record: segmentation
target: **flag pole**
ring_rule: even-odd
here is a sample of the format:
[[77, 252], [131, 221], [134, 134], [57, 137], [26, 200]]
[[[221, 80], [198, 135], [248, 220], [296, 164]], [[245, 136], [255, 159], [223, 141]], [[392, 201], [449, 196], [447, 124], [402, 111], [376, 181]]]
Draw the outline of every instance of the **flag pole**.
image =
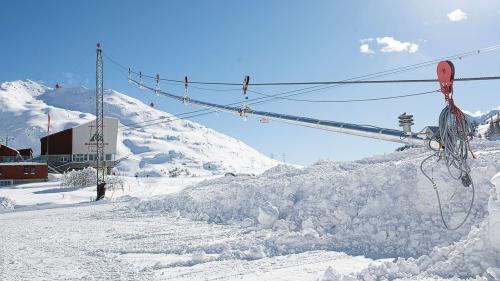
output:
[[50, 126], [50, 111], [48, 108], [47, 112], [48, 120], [47, 128], [47, 132], [46, 149], [46, 157], [47, 166], [49, 163], [49, 142]]

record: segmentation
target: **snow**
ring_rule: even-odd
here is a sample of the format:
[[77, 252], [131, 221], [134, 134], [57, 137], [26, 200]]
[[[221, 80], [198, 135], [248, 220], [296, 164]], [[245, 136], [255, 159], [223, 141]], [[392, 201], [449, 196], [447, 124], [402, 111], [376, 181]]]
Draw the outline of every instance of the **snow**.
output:
[[[107, 192], [108, 200], [89, 202], [95, 194], [95, 187], [73, 189], [60, 187], [60, 176], [51, 175], [51, 181], [0, 188], [0, 197], [9, 197], [14, 207], [0, 212], [0, 280], [70, 280], [81, 279], [114, 280], [342, 280], [455, 280], [468, 277], [478, 280], [496, 280], [499, 272], [500, 243], [497, 235], [500, 225], [500, 207], [497, 190], [492, 187], [500, 185], [500, 142], [475, 141], [471, 144], [479, 159], [472, 162], [472, 173], [477, 189], [477, 199], [471, 221], [457, 232], [445, 231], [440, 221], [432, 188], [423, 178], [418, 169], [419, 161], [429, 153], [422, 149], [411, 149], [349, 162], [322, 161], [303, 169], [283, 165], [275, 167], [259, 176], [161, 177], [140, 178], [124, 176], [124, 188]], [[434, 174], [443, 193], [450, 195], [458, 188], [451, 206], [445, 209], [452, 217], [461, 218], [470, 197], [455, 181], [447, 181], [448, 175], [435, 165]]]
[[8, 281], [13, 280], [314, 280], [320, 277], [325, 267], [333, 262], [335, 270], [344, 274], [359, 272], [373, 262], [380, 263], [364, 257], [354, 257], [341, 253], [325, 251], [313, 251], [283, 256], [265, 257], [266, 238], [272, 230], [266, 229], [252, 231], [235, 225], [219, 225], [191, 220], [162, 212], [138, 212], [128, 207], [129, 202], [125, 200], [105, 201], [98, 203], [86, 203], [32, 210], [26, 206], [7, 213], [0, 213], [0, 280]]
[[[119, 140], [119, 155], [125, 157], [116, 171], [120, 184], [108, 190], [106, 200], [94, 202], [95, 186], [61, 187], [62, 175], [49, 175], [49, 182], [24, 184], [0, 188], [0, 280], [315, 280], [319, 281], [388, 280], [500, 280], [500, 141], [475, 140], [470, 144], [478, 159], [470, 161], [476, 192], [476, 199], [471, 216], [465, 225], [457, 231], [446, 231], [442, 224], [433, 188], [419, 170], [420, 162], [431, 153], [423, 148], [412, 148], [397, 152], [347, 162], [319, 161], [307, 168], [279, 165], [240, 142], [192, 122], [180, 121], [127, 132]], [[38, 147], [37, 132], [42, 134], [46, 118], [44, 110], [51, 107], [55, 130], [92, 120], [93, 91], [83, 88], [53, 90], [31, 81], [17, 81], [0, 84], [0, 116], [8, 129], [16, 134], [15, 147]], [[436, 181], [444, 203], [444, 217], [454, 226], [464, 217], [472, 192], [451, 178], [440, 162], [431, 161], [424, 167]], [[110, 116], [119, 118], [123, 124], [171, 116], [114, 91], [106, 90], [106, 101]], [[76, 95], [84, 99], [82, 103], [72, 103]], [[236, 176], [221, 176], [230, 171]]]
[[7, 197], [4, 197], [0, 196], [0, 211], [5, 210], [10, 210], [14, 209], [15, 203], [14, 201]]
[[480, 111], [472, 112], [464, 111], [475, 124], [477, 124], [476, 131], [476, 136], [487, 139], [492, 140], [500, 140], [500, 128], [498, 128], [498, 125], [492, 130], [489, 123], [494, 122], [498, 123], [500, 119], [500, 106], [498, 106], [486, 113]]
[[[121, 159], [116, 168], [117, 172], [129, 176], [170, 176], [169, 170], [181, 169], [188, 170], [191, 176], [204, 176], [222, 174], [227, 172], [244, 173], [260, 173], [278, 163], [248, 146], [242, 142], [190, 121], [180, 120], [177, 121], [157, 124], [140, 129], [130, 130], [130, 126], [121, 126], [118, 136], [117, 159]], [[35, 155], [40, 153], [40, 137], [45, 136], [47, 125], [47, 111], [50, 110], [51, 118], [51, 132], [55, 132], [82, 124], [94, 119], [95, 103], [95, 94], [93, 90], [82, 87], [61, 89], [55, 90], [29, 80], [1, 83], [0, 88], [0, 118], [5, 125], [0, 130], [0, 134], [16, 138], [8, 143], [15, 148], [32, 147]], [[169, 119], [172, 115], [149, 106], [138, 100], [112, 90], [104, 90], [105, 115], [119, 119], [122, 125], [157, 120], [155, 123]]]
[[[15, 201], [15, 205], [11, 209], [34, 209], [42, 207], [49, 208], [60, 205], [65, 206], [73, 204], [87, 203], [96, 197], [96, 185], [84, 187], [79, 186], [75, 187], [68, 187], [63, 185], [62, 179], [63, 175], [58, 175], [48, 174], [52, 180], [47, 182], [22, 184], [0, 188], [0, 198], [6, 198], [11, 201]], [[155, 196], [169, 194], [177, 192], [191, 185], [193, 185], [207, 179], [211, 179], [217, 176], [182, 178], [168, 178], [164, 177], [154, 178], [141, 178], [121, 176], [123, 183], [123, 188], [116, 187], [107, 191], [107, 195], [108, 199], [112, 200], [120, 198], [130, 198], [143, 199]]]
[[[183, 216], [198, 220], [226, 224], [234, 223], [256, 228], [273, 229], [265, 252], [267, 256], [282, 255], [313, 250], [326, 250], [343, 251], [352, 255], [364, 255], [375, 258], [390, 257], [416, 257], [429, 252], [436, 246], [448, 245], [465, 237], [473, 226], [486, 217], [491, 177], [500, 170], [500, 143], [495, 142], [477, 141], [472, 144], [480, 159], [471, 162], [472, 174], [476, 188], [476, 199], [471, 217], [465, 226], [454, 232], [447, 231], [442, 225], [433, 188], [419, 170], [420, 162], [430, 153], [424, 149], [412, 149], [350, 162], [321, 161], [305, 169], [299, 169], [287, 166], [277, 166], [258, 176], [224, 177], [206, 181], [175, 194], [147, 199], [137, 203], [137, 210], [179, 212]], [[471, 192], [449, 177], [448, 172], [441, 165], [434, 163], [433, 173], [443, 198], [452, 198], [445, 206], [445, 217], [455, 225], [464, 217], [471, 197]], [[425, 166], [429, 172], [433, 168]]]

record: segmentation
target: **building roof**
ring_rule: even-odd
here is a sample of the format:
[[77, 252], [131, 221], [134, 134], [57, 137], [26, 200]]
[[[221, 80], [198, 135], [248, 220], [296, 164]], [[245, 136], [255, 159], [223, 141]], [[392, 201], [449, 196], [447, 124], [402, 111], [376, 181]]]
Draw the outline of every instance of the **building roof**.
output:
[[[49, 136], [50, 137], [56, 135], [58, 135], [64, 132], [74, 130], [72, 129], [84, 126], [88, 126], [88, 124], [94, 123], [94, 127], [95, 125], [95, 119], [81, 124], [76, 125], [70, 128], [53, 133], [47, 136]], [[119, 122], [119, 120], [117, 118], [109, 117], [105, 116], [104, 119], [111, 120], [115, 120], [118, 124]], [[39, 139], [44, 139], [48, 137], [46, 136], [44, 136]]]
[[63, 135], [65, 133], [69, 131], [70, 132], [71, 132], [73, 128], [70, 128], [57, 132], [50, 134], [51, 135], [41, 137], [40, 140], [45, 139], [48, 137], [57, 136]]
[[11, 147], [4, 145], [0, 144], [0, 155], [7, 156], [15, 156], [19, 155], [19, 151]]
[[5, 163], [0, 163], [0, 166], [34, 166], [47, 165], [46, 163], [34, 162], [7, 162]]

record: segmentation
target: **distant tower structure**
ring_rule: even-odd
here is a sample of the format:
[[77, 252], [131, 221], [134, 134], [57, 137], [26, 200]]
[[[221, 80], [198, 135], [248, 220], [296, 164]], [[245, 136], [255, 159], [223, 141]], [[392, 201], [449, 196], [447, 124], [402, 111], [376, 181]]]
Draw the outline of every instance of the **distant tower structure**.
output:
[[105, 191], [105, 181], [106, 169], [105, 165], [104, 144], [104, 119], [103, 106], [104, 108], [103, 99], [103, 69], [102, 50], [100, 44], [101, 43], [97, 43], [96, 54], [97, 54], [96, 63], [96, 128], [94, 136], [92, 138], [96, 145], [96, 159], [97, 181], [96, 179], [97, 187], [97, 195], [96, 200], [104, 199]]

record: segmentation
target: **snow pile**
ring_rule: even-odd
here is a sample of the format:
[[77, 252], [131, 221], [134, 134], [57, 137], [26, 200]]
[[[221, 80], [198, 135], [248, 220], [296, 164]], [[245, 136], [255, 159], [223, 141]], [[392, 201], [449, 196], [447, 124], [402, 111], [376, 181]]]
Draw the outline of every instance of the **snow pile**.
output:
[[[470, 220], [457, 231], [451, 232], [444, 229], [438, 212], [434, 189], [419, 171], [420, 161], [430, 153], [424, 149], [412, 149], [350, 162], [338, 162], [322, 161], [304, 169], [282, 166], [278, 166], [257, 177], [242, 176], [221, 178], [203, 182], [174, 195], [153, 198], [137, 203], [137, 209], [146, 211], [157, 210], [177, 212], [184, 216], [216, 223], [231, 223], [238, 222], [245, 227], [272, 230], [264, 242], [267, 255], [285, 254], [310, 250], [334, 250], [374, 257], [414, 257], [427, 253], [435, 246], [445, 246], [464, 237], [470, 230], [471, 225], [479, 223], [485, 217], [491, 178], [500, 168], [500, 142], [475, 141], [473, 147], [480, 159], [472, 162], [472, 174], [477, 191], [476, 199]], [[446, 219], [455, 225], [464, 217], [471, 197], [471, 191], [450, 178], [447, 171], [436, 163], [432, 174], [438, 183], [442, 198], [446, 198], [444, 208]]]
[[93, 167], [89, 167], [82, 170], [74, 170], [64, 173], [61, 178], [61, 186], [73, 188], [81, 188], [93, 185], [96, 183], [96, 179], [97, 173], [96, 169], [92, 168]]
[[416, 259], [399, 259], [394, 262], [387, 262], [381, 265], [368, 268], [357, 275], [357, 280], [372, 280], [387, 279], [391, 280], [397, 278], [417, 276], [438, 276], [446, 278], [456, 277], [465, 278], [481, 277], [485, 280], [500, 280], [500, 172], [492, 178], [492, 182], [496, 185], [496, 189], [492, 187], [488, 207], [488, 217], [481, 223], [479, 227], [474, 227], [466, 238], [451, 245], [446, 247], [437, 247], [431, 251], [428, 255], [424, 255]]
[[[240, 173], [260, 173], [278, 163], [248, 146], [242, 142], [190, 121], [180, 120], [173, 122], [161, 122], [170, 119], [173, 115], [151, 107], [136, 99], [112, 90], [104, 90], [104, 110], [106, 116], [117, 118], [123, 126], [119, 129], [117, 151], [117, 159], [121, 159], [115, 171], [130, 176], [193, 176], [223, 174], [227, 172]], [[1, 136], [7, 133], [16, 139], [8, 143], [15, 148], [31, 147], [36, 155], [40, 153], [40, 143], [39, 138], [45, 136], [47, 125], [47, 112], [50, 108], [51, 120], [51, 132], [57, 132], [95, 119], [95, 90], [79, 87], [54, 90], [29, 80], [21, 81], [7, 82], [0, 84], [0, 119], [3, 125], [0, 129]], [[131, 127], [149, 125], [143, 128], [131, 129]]]
[[13, 210], [15, 206], [15, 202], [9, 198], [8, 197], [4, 197], [0, 196], [0, 211], [9, 210]]

